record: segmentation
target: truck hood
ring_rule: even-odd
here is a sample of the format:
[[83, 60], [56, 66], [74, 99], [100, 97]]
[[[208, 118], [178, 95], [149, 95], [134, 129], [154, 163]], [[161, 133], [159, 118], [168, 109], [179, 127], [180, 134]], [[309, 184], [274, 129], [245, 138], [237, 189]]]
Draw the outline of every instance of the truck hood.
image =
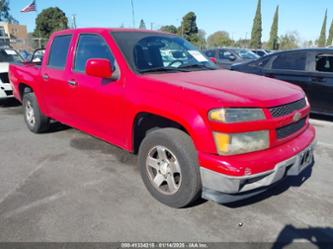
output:
[[247, 74], [224, 70], [215, 70], [213, 71], [201, 71], [180, 73], [150, 74], [145, 76], [152, 79], [180, 87], [184, 89], [197, 92], [218, 99], [224, 106], [253, 107], [272, 107], [296, 101], [304, 97], [304, 92], [297, 86], [284, 82], [261, 76]]

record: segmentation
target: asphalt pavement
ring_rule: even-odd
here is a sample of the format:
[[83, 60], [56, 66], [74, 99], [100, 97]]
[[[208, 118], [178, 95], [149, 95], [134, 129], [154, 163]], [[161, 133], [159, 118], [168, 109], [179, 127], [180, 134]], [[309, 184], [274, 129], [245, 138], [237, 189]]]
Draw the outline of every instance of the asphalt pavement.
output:
[[161, 204], [152, 198], [142, 183], [136, 163], [137, 157], [113, 146], [76, 130], [54, 123], [52, 132], [36, 135], [29, 132], [23, 121], [22, 108], [14, 101], [0, 101], [0, 241], [31, 242], [81, 242], [134, 241], [163, 241], [246, 242], [303, 241], [333, 241], [333, 121], [322, 117], [316, 117], [311, 121], [317, 129], [318, 137], [318, 145], [315, 153], [316, 161], [312, 171], [308, 170], [301, 178], [292, 178], [276, 187], [270, 192], [245, 202], [230, 206], [225, 206], [209, 201], [203, 201], [192, 207], [178, 210]]

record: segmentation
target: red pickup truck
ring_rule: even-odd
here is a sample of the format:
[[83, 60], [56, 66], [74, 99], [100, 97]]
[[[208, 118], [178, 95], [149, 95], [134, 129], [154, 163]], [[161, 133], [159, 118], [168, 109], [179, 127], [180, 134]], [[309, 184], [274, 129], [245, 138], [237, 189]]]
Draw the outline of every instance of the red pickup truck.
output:
[[299, 87], [272, 79], [218, 69], [210, 60], [187, 41], [174, 35], [160, 32], [124, 29], [88, 28], [57, 32], [50, 37], [41, 65], [30, 63], [10, 65], [10, 77], [15, 97], [23, 103], [26, 124], [32, 132], [39, 133], [47, 131], [51, 119], [83, 131], [133, 153], [137, 153], [141, 175], [144, 183], [151, 194], [162, 203], [178, 208], [190, 205], [200, 196], [223, 203], [234, 202], [261, 193], [290, 175], [299, 175], [304, 169], [313, 166], [313, 150], [316, 130], [309, 124], [310, 107], [304, 93]]

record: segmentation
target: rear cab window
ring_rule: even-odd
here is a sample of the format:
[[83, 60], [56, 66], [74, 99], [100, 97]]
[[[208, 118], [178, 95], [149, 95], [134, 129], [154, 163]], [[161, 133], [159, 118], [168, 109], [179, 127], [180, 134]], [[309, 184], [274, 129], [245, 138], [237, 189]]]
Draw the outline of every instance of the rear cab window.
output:
[[61, 36], [56, 36], [53, 41], [50, 48], [50, 52], [47, 64], [47, 67], [62, 70], [64, 70], [66, 65], [67, 59], [69, 52], [69, 48], [71, 43], [72, 35], [59, 35]]

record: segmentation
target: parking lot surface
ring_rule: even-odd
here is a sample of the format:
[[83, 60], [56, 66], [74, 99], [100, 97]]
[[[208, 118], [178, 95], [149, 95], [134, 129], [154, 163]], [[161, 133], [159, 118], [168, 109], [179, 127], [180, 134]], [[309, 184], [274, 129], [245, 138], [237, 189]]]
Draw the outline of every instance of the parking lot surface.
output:
[[333, 241], [333, 122], [313, 120], [318, 133], [318, 145], [316, 151], [316, 162], [312, 171], [305, 172], [303, 178], [291, 179], [282, 183], [270, 192], [249, 201], [230, 206], [225, 206], [212, 202], [202, 202], [190, 208], [178, 210], [164, 206], [152, 198], [142, 183], [136, 163], [137, 157], [76, 130], [54, 124], [53, 131], [46, 134], [36, 135], [28, 131], [23, 121], [22, 108], [13, 101], [1, 101], [0, 109], [0, 241], [60, 242], [137, 241], [194, 241], [217, 242], [221, 241], [248, 242], [266, 242], [300, 240]]

